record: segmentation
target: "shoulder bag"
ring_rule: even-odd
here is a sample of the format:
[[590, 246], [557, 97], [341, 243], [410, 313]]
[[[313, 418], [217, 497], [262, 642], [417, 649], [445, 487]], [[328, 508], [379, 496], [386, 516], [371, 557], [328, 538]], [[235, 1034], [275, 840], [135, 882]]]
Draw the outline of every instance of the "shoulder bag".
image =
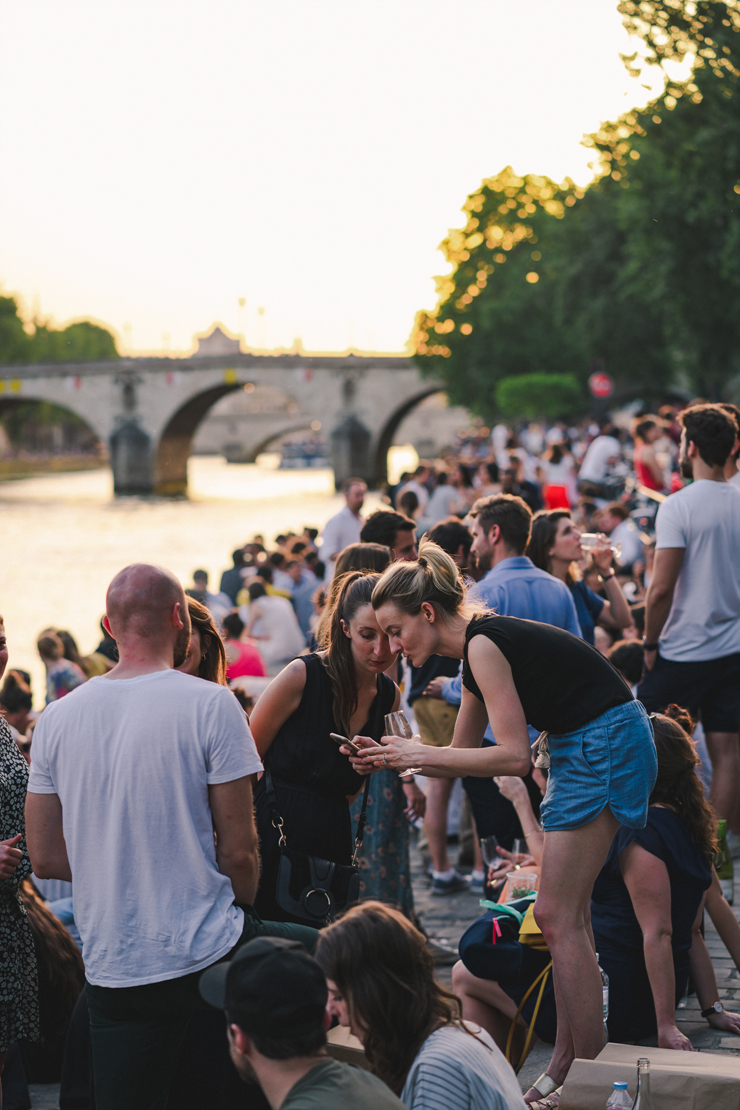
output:
[[279, 907], [297, 923], [318, 927], [332, 922], [337, 912], [344, 910], [359, 900], [360, 884], [360, 870], [357, 862], [364, 835], [370, 780], [369, 774], [365, 782], [361, 811], [358, 818], [353, 857], [350, 865], [337, 864], [289, 847], [283, 821], [279, 811], [270, 769], [265, 769], [265, 785], [271, 823], [278, 833], [280, 854], [276, 886], [276, 900]]

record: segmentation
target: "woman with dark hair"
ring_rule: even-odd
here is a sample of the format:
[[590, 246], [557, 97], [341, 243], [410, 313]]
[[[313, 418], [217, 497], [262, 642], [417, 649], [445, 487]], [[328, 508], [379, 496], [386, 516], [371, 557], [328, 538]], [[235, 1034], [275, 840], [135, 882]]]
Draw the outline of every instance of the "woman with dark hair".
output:
[[34, 718], [32, 711], [33, 702], [29, 674], [16, 670], [10, 670], [7, 674], [0, 693], [0, 713], [14, 733], [14, 739], [25, 735]]
[[226, 672], [227, 681], [243, 676], [252, 676], [265, 677], [267, 673], [264, 662], [256, 646], [241, 640], [245, 625], [238, 613], [233, 612], [226, 615], [222, 621], [225, 642]]
[[613, 554], [606, 538], [604, 546], [594, 549], [591, 553], [594, 566], [601, 578], [608, 600], [591, 590], [582, 579], [578, 563], [584, 554], [580, 541], [580, 532], [571, 519], [570, 510], [542, 510], [534, 515], [527, 554], [535, 565], [563, 581], [572, 593], [583, 638], [590, 644], [594, 645], [594, 629], [597, 624], [605, 629], [619, 631], [630, 626], [632, 622], [630, 610], [612, 566]]
[[228, 685], [226, 674], [226, 654], [222, 640], [215, 626], [212, 614], [209, 609], [194, 598], [188, 596], [188, 608], [191, 621], [191, 634], [187, 659], [177, 670], [222, 685]]
[[543, 496], [547, 510], [569, 509], [577, 497], [575, 473], [576, 469], [574, 460], [563, 438], [550, 443], [548, 449], [541, 459], [538, 468], [538, 476], [543, 488]]
[[315, 956], [327, 979], [329, 994], [328, 1010], [362, 1042], [373, 1073], [383, 1080], [410, 1110], [432, 1110], [444, 1105], [460, 1110], [514, 1110], [525, 1105], [514, 1072], [488, 1034], [479, 1027], [462, 1021], [459, 1000], [435, 980], [432, 958], [424, 937], [402, 914], [374, 900], [349, 910], [341, 919], [321, 932]]
[[[390, 766], [399, 771], [418, 766], [427, 774], [444, 777], [524, 775], [530, 767], [529, 723], [544, 734], [538, 743], [538, 764], [550, 767], [547, 792], [540, 811], [545, 832], [542, 874], [535, 913], [553, 958], [560, 1024], [551, 1066], [526, 1095], [530, 1103], [553, 1092], [562, 1084], [574, 1056], [592, 1060], [603, 1048], [601, 982], [588, 921], [591, 890], [620, 823], [636, 829], [645, 827], [649, 794], [655, 781], [656, 757], [648, 715], [611, 664], [583, 640], [554, 626], [492, 614], [468, 604], [465, 584], [453, 559], [434, 544], [422, 541], [418, 563], [393, 563], [373, 590], [372, 605], [392, 651], [402, 651], [415, 668], [435, 654], [463, 659], [463, 695], [451, 747], [434, 747], [387, 736], [379, 747], [363, 737], [360, 744], [371, 751], [352, 759], [360, 766]], [[489, 721], [497, 740], [496, 746], [481, 747]]]
[[656, 458], [654, 447], [655, 442], [666, 434], [660, 421], [656, 417], [648, 416], [640, 419], [634, 428], [635, 447], [634, 452], [634, 465], [635, 473], [638, 483], [651, 490], [661, 492], [665, 491], [665, 475]]
[[[346, 866], [351, 862], [353, 838], [349, 809], [365, 782], [330, 736], [332, 732], [352, 738], [360, 733], [377, 741], [384, 732], [384, 715], [398, 708], [401, 693], [385, 673], [396, 658], [375, 618], [369, 599], [380, 576], [356, 571], [342, 575], [329, 605], [328, 620], [321, 651], [297, 657], [274, 679], [260, 697], [249, 720], [259, 753], [270, 774], [288, 842], [310, 855]], [[291, 916], [277, 904], [276, 885], [279, 857], [278, 834], [271, 821], [264, 775], [255, 789], [255, 807], [261, 846], [262, 872], [255, 907], [264, 920], [291, 920]]]

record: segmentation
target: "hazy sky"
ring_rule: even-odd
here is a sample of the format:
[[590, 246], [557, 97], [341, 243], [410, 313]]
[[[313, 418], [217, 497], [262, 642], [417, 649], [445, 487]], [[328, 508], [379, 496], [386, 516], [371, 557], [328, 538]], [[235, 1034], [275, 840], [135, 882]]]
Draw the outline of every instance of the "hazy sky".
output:
[[0, 6], [0, 284], [57, 323], [88, 315], [108, 324], [132, 349], [189, 349], [192, 336], [219, 319], [253, 345], [290, 346], [298, 335], [307, 350], [401, 350], [408, 339], [416, 309], [435, 305], [433, 276], [447, 269], [437, 246], [450, 227], [461, 225], [460, 206], [481, 180], [504, 167], [587, 183], [591, 175], [581, 136], [651, 95], [627, 74], [618, 55], [632, 50], [613, 0], [544, 0], [189, 0], [64, 0], [5, 0]]

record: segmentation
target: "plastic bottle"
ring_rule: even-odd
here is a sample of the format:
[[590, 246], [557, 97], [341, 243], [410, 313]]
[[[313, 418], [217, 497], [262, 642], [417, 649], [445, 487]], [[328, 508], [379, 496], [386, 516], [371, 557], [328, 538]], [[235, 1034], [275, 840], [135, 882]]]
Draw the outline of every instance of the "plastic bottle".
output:
[[609, 1043], [607, 1024], [609, 1015], [609, 978], [602, 968], [599, 962], [599, 954], [596, 953], [597, 964], [601, 978], [602, 984], [603, 1014], [603, 1020], [606, 1036], [606, 1043]]
[[606, 1110], [632, 1110], [633, 1105], [633, 1101], [628, 1092], [628, 1086], [627, 1082], [614, 1082], [613, 1087], [613, 1091], [606, 1104]]
[[651, 1097], [650, 1088], [650, 1062], [648, 1058], [639, 1058], [637, 1062], [637, 1090], [633, 1110], [654, 1110], [654, 1105]]
[[723, 894], [727, 901], [732, 905], [734, 897], [734, 872], [733, 861], [726, 842], [727, 826], [727, 819], [719, 819], [717, 834], [719, 842], [719, 846], [715, 861], [715, 865]]

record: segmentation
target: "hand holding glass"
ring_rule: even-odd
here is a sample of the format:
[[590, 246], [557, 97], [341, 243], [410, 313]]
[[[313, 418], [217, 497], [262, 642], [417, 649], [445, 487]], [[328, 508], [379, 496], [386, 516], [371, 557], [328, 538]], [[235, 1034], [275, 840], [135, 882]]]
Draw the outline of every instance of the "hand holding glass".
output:
[[[385, 730], [384, 735], [389, 736], [395, 736], [409, 740], [413, 738], [413, 733], [410, 725], [405, 715], [402, 711], [398, 711], [385, 715], [384, 719], [385, 725]], [[421, 773], [421, 767], [410, 768], [400, 773], [400, 777], [410, 776]]]
[[585, 532], [580, 534], [580, 543], [584, 552], [588, 553], [596, 549], [602, 549], [609, 548], [617, 560], [620, 557], [622, 548], [620, 543], [611, 545], [607, 536], [603, 533], [591, 533]]

